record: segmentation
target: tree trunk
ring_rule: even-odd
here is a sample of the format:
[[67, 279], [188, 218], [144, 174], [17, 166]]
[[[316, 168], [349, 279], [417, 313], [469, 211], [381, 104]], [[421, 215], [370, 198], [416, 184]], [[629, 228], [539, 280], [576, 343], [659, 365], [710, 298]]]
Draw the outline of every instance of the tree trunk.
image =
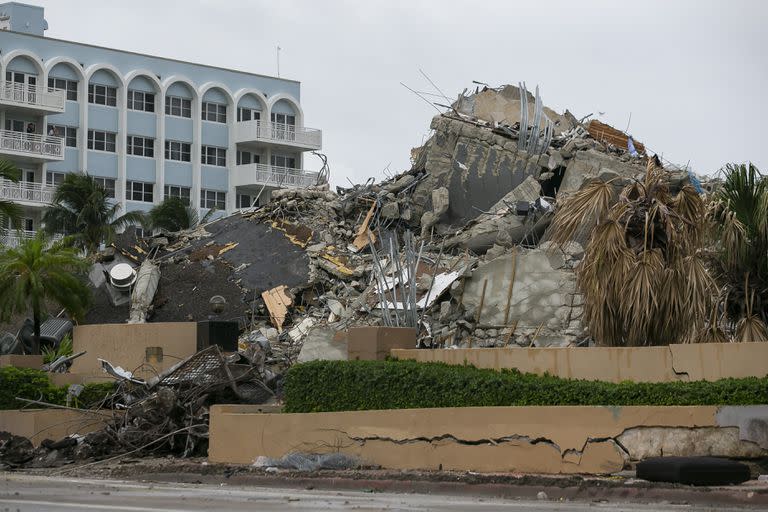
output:
[[40, 341], [41, 326], [40, 317], [40, 312], [36, 308], [33, 312], [34, 333], [32, 343], [32, 354], [37, 355], [41, 354]]

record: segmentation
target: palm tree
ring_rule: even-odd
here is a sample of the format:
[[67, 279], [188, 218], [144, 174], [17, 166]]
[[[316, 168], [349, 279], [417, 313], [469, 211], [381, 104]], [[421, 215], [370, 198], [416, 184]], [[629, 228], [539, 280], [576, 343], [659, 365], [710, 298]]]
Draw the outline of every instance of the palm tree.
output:
[[[18, 205], [11, 201], [5, 200], [0, 200], [0, 227], [4, 226], [6, 219], [10, 220], [11, 225], [18, 226], [20, 223], [22, 210]], [[21, 176], [21, 171], [12, 162], [5, 160], [0, 160], [0, 179], [14, 182], [18, 182]]]
[[147, 214], [145, 224], [149, 229], [158, 229], [170, 232], [176, 232], [192, 228], [205, 223], [215, 211], [215, 209], [209, 210], [204, 217], [200, 219], [196, 209], [190, 206], [184, 201], [177, 197], [168, 197], [159, 204], [151, 209]]
[[768, 263], [768, 177], [762, 175], [757, 167], [750, 164], [728, 164], [723, 168], [725, 179], [722, 185], [716, 192], [710, 208], [710, 212], [716, 247], [714, 262], [715, 272], [723, 289], [724, 313], [738, 341], [768, 341]]
[[8, 248], [0, 252], [0, 320], [7, 321], [13, 313], [27, 313], [31, 308], [34, 326], [33, 353], [40, 354], [40, 327], [46, 300], [53, 300], [61, 306], [76, 320], [82, 317], [90, 300], [90, 293], [86, 285], [76, 274], [85, 270], [88, 266], [87, 261], [78, 256], [75, 249], [66, 247], [60, 243], [52, 245], [45, 231], [39, 231], [35, 238], [24, 240], [17, 248]]
[[71, 173], [66, 175], [63, 181], [57, 188], [52, 201], [53, 205], [45, 212], [43, 219], [47, 233], [64, 233], [70, 243], [91, 253], [95, 252], [101, 243], [111, 243], [117, 230], [143, 221], [144, 217], [141, 212], [130, 212], [118, 217], [120, 205], [109, 198], [106, 190], [91, 176], [85, 173]]
[[690, 341], [705, 327], [716, 290], [700, 252], [706, 242], [706, 207], [702, 198], [691, 185], [685, 185], [675, 196], [670, 192], [666, 173], [656, 157], [648, 159], [645, 181], [632, 183], [619, 192], [611, 183], [594, 182], [562, 201], [553, 220], [553, 240], [561, 245], [573, 239], [583, 225], [591, 228], [583, 259], [577, 269], [577, 281], [585, 302], [583, 319], [597, 344], [622, 346], [661, 345]]

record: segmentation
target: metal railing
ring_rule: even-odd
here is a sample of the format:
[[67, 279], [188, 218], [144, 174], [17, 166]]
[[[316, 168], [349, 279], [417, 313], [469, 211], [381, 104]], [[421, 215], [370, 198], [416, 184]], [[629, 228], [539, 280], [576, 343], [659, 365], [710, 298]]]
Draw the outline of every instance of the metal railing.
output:
[[13, 182], [9, 180], [0, 179], [0, 199], [5, 200], [30, 202], [44, 204], [51, 204], [56, 188], [42, 183], [18, 182]]
[[[33, 239], [37, 235], [37, 231], [20, 230], [0, 229], [0, 246], [13, 248], [18, 246], [25, 240]], [[48, 241], [52, 244], [63, 239], [63, 235], [58, 233], [50, 237]]]
[[64, 139], [61, 137], [13, 131], [9, 130], [0, 130], [0, 151], [10, 151], [44, 157], [49, 157], [55, 159], [63, 159], [64, 155]]
[[318, 173], [297, 169], [273, 166], [265, 164], [249, 164], [236, 166], [237, 179], [238, 185], [265, 185], [286, 188], [303, 188], [315, 185], [317, 183]]
[[238, 135], [238, 141], [255, 140], [304, 146], [319, 150], [322, 146], [322, 131], [318, 129], [303, 127], [299, 127], [287, 124], [262, 121], [242, 121], [237, 123]]
[[19, 83], [5, 80], [0, 83], [0, 101], [5, 101], [27, 106], [41, 107], [51, 109], [59, 110], [63, 112], [65, 108], [66, 94], [64, 90]]

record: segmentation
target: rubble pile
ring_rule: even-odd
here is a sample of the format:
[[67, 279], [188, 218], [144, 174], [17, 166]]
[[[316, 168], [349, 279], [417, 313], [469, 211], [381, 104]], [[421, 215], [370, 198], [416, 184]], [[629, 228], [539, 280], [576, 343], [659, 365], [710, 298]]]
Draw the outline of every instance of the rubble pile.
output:
[[270, 345], [264, 341], [252, 344], [244, 353], [223, 354], [216, 344], [208, 347], [147, 380], [137, 378], [129, 371], [101, 359], [103, 370], [117, 380], [117, 386], [113, 394], [85, 414], [89, 423], [106, 420], [104, 428], [82, 435], [72, 435], [59, 440], [44, 439], [36, 449], [29, 439], [0, 431], [0, 466], [51, 467], [78, 461], [130, 454], [149, 455], [203, 456], [207, 453], [208, 441], [209, 407], [214, 403], [263, 404], [275, 398], [281, 378], [264, 367]]
[[[581, 321], [583, 306], [573, 271], [583, 256], [588, 222], [565, 244], [552, 244], [549, 229], [555, 210], [565, 197], [597, 181], [611, 184], [617, 192], [645, 175], [646, 146], [603, 122], [579, 120], [568, 111], [561, 115], [544, 106], [537, 88], [533, 95], [521, 84], [462, 93], [448, 111], [433, 118], [431, 139], [412, 152], [412, 169], [378, 184], [374, 180], [333, 191], [328, 185], [272, 191], [270, 202], [215, 221], [194, 230], [147, 240], [126, 237], [116, 245], [116, 252], [137, 266], [150, 255], [161, 269], [157, 292], [146, 314], [146, 321], [203, 320], [210, 316], [208, 301], [212, 295], [224, 296], [228, 310], [217, 318], [240, 322], [242, 350], [259, 340], [266, 340], [272, 348], [266, 363], [277, 374], [298, 360], [345, 357], [344, 331], [352, 325], [410, 326], [419, 330], [419, 346], [585, 345], [590, 341]], [[701, 187], [690, 171], [667, 164], [664, 170], [672, 192], [689, 183]], [[129, 312], [127, 304], [119, 321], [125, 321]]]

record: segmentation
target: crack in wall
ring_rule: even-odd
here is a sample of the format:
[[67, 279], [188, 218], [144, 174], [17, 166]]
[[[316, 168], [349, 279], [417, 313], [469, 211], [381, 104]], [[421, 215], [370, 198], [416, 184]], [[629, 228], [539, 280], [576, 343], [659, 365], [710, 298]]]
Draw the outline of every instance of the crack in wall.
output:
[[367, 436], [354, 436], [347, 432], [339, 429], [322, 429], [326, 431], [341, 433], [351, 440], [364, 444], [369, 441], [383, 441], [401, 445], [423, 442], [431, 444], [442, 441], [448, 440], [460, 445], [474, 446], [487, 445], [487, 444], [496, 445], [518, 441], [532, 445], [543, 444], [550, 446], [562, 453], [561, 449], [556, 443], [549, 439], [543, 437], [533, 438], [529, 436], [519, 435], [512, 435], [493, 438], [474, 439], [470, 440], [465, 439], [461, 439], [452, 434], [448, 433], [430, 437], [424, 436], [420, 436], [398, 439], [386, 436], [371, 435]]
[[689, 372], [682, 371], [678, 371], [675, 367], [675, 355], [671, 345], [666, 348], [669, 350], [670, 356], [671, 366], [672, 370], [677, 377], [681, 380], [690, 381], [690, 376]]

